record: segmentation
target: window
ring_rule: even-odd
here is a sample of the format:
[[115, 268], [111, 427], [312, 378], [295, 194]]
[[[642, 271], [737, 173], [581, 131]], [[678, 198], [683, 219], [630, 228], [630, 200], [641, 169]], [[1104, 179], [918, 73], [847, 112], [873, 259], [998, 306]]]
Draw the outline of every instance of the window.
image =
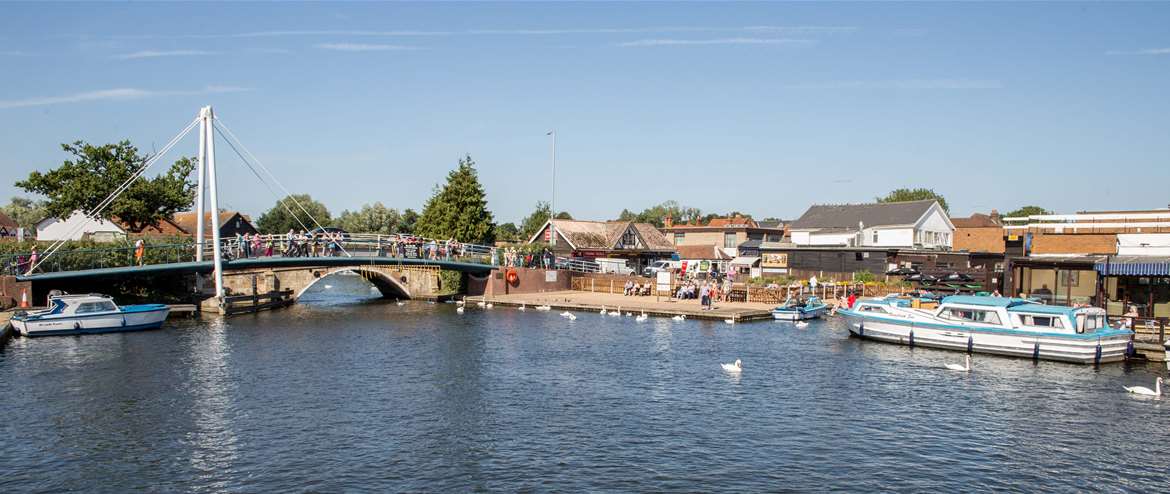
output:
[[685, 239], [685, 233], [684, 233], [678, 232], [680, 233], [674, 233], [674, 244], [679, 245], [683, 243]]
[[729, 232], [724, 234], [723, 248], [737, 248], [737, 240], [735, 232]]
[[885, 308], [879, 306], [867, 305], [862, 305], [858, 310], [862, 312], [883, 313], [889, 313]]
[[985, 310], [958, 308], [952, 308], [943, 311], [940, 315], [945, 319], [968, 322], [973, 322], [985, 324], [1000, 324], [999, 316], [994, 312]]
[[1061, 329], [1063, 328], [1063, 323], [1059, 317], [1048, 315], [1043, 315], [1021, 314], [1020, 316], [1021, 324], [1025, 326], [1036, 327], [1054, 328]]
[[638, 244], [637, 236], [632, 229], [627, 229], [622, 237], [621, 247], [626, 248], [636, 248]]
[[782, 236], [778, 234], [771, 234], [767, 235], [767, 241], [770, 242], [779, 242], [782, 240]]
[[111, 302], [105, 301], [100, 302], [90, 302], [79, 304], [78, 308], [73, 312], [76, 314], [82, 314], [114, 311], [115, 307]]
[[872, 236], [872, 241], [875, 246], [878, 242], [878, 231], [874, 229]]
[[1077, 314], [1077, 327], [1076, 329], [1078, 333], [1088, 332], [1092, 332], [1098, 329], [1108, 327], [1104, 315], [1097, 315]]

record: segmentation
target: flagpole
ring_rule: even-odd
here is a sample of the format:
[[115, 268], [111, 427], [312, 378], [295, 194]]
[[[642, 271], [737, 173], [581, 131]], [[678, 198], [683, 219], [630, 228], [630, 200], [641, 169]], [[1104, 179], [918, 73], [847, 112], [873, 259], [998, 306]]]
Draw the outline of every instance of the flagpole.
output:
[[549, 220], [550, 228], [550, 245], [555, 245], [556, 237], [555, 230], [555, 226], [552, 220], [556, 218], [555, 198], [556, 172], [556, 131], [552, 130], [545, 135], [552, 135], [551, 158], [552, 170], [551, 193], [550, 216]]

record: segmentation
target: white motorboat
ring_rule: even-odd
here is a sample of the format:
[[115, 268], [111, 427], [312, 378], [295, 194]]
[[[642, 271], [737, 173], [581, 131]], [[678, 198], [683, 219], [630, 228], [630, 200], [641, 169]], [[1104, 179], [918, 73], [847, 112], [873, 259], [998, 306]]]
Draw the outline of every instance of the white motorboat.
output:
[[109, 296], [98, 294], [86, 294], [82, 295], [58, 295], [49, 297], [49, 305], [47, 309], [17, 314], [12, 317], [11, 322], [14, 328], [23, 336], [66, 335], [147, 330], [160, 328], [169, 313], [170, 308], [164, 304], [131, 305], [120, 307]]
[[978, 296], [951, 296], [943, 299], [936, 310], [912, 308], [908, 301], [895, 298], [858, 300], [852, 309], [841, 309], [837, 312], [848, 320], [850, 333], [859, 337], [900, 344], [1040, 359], [1090, 364], [1120, 361], [1125, 358], [1133, 335], [1133, 331], [1108, 326], [1104, 309], [1093, 307], [1070, 307], [1045, 305], [1022, 299]]

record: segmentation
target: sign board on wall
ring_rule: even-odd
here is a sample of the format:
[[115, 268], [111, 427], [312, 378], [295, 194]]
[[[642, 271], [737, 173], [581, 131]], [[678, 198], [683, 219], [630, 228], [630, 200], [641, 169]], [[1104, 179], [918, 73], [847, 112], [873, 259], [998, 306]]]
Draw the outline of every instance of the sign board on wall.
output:
[[788, 268], [788, 253], [762, 253], [761, 264], [762, 267], [777, 268]]
[[558, 272], [554, 270], [546, 270], [545, 273], [545, 283], [553, 283], [557, 281], [557, 276]]

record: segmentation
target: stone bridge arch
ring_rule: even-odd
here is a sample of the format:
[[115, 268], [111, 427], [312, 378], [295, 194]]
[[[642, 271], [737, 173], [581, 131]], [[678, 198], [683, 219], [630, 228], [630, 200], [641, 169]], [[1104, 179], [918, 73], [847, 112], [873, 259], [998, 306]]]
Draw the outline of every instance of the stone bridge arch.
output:
[[439, 289], [439, 268], [430, 266], [363, 265], [352, 266], [307, 266], [272, 268], [253, 268], [234, 270], [225, 270], [224, 277], [225, 288], [229, 295], [243, 295], [255, 293], [265, 293], [275, 290], [291, 290], [295, 299], [299, 298], [306, 290], [331, 275], [344, 271], [355, 272], [374, 285], [385, 298], [400, 298], [404, 299], [435, 296]]
[[318, 271], [314, 271], [314, 279], [294, 292], [294, 298], [299, 299], [304, 293], [322, 281], [339, 273], [350, 272], [357, 274], [377, 288], [384, 298], [407, 299], [413, 298], [408, 284], [409, 277], [395, 273], [390, 273], [383, 269], [361, 266], [359, 267], [341, 267]]

